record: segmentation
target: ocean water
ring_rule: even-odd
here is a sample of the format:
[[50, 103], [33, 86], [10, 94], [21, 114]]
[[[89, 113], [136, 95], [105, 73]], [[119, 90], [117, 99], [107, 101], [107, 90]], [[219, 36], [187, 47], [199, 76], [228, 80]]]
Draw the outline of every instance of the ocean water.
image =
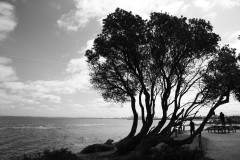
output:
[[29, 154], [43, 151], [45, 149], [51, 149], [68, 148], [75, 153], [79, 152], [86, 146], [90, 144], [97, 143], [102, 143], [110, 138], [116, 141], [122, 139], [129, 133], [131, 126], [132, 121], [124, 119], [92, 119], [70, 118], [46, 118], [24, 117], [0, 117], [0, 160], [16, 159], [24, 154]]
[[[0, 160], [16, 159], [20, 157], [24, 154], [30, 154], [38, 152], [41, 152], [45, 149], [54, 149], [67, 148], [75, 153], [79, 152], [86, 146], [95, 143], [103, 143], [112, 138], [115, 142], [125, 137], [129, 133], [132, 124], [132, 120], [122, 119], [92, 119], [70, 118], [50, 118], [28, 117], [0, 117]], [[153, 121], [153, 126], [156, 126], [159, 120]], [[139, 123], [138, 132], [141, 127], [141, 122], [139, 119]], [[189, 126], [185, 129], [188, 130]]]

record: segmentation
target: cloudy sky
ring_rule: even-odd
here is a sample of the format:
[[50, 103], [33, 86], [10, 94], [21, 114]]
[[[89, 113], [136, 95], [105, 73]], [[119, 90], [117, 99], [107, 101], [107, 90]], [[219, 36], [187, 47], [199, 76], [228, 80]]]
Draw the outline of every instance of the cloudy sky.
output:
[[[148, 18], [149, 14], [154, 11], [159, 12], [167, 12], [174, 15], [179, 16], [183, 15], [189, 18], [203, 18], [210, 21], [214, 27], [214, 31], [222, 37], [222, 44], [229, 44], [240, 52], [240, 41], [236, 39], [240, 32], [240, 0], [26, 0], [13, 0], [3, 1], [0, 1], [0, 115], [35, 116], [94, 117], [121, 117], [130, 116], [131, 112], [128, 105], [113, 104], [104, 102], [99, 94], [91, 88], [89, 81], [88, 70], [85, 61], [84, 52], [87, 48], [91, 48], [92, 43], [97, 34], [101, 32], [101, 20], [118, 7], [128, 10], [145, 18]], [[221, 107], [216, 112], [224, 111], [227, 115], [240, 115], [240, 103], [234, 102]]]

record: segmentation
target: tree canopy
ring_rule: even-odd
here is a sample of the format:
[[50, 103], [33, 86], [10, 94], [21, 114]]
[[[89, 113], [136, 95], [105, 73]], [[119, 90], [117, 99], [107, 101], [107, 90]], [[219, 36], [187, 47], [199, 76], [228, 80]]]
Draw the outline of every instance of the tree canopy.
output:
[[[92, 49], [86, 51], [86, 55], [90, 70], [91, 82], [96, 89], [100, 91], [105, 100], [123, 103], [130, 101], [134, 117], [133, 124], [131, 131], [123, 143], [124, 147], [119, 146], [119, 150], [126, 147], [126, 143], [133, 144], [128, 146], [128, 150], [136, 149], [136, 146], [141, 146], [144, 138], [158, 135], [158, 140], [149, 144], [152, 145], [161, 141], [165, 143], [179, 145], [190, 143], [196, 135], [200, 133], [209, 119], [214, 114], [214, 110], [221, 105], [229, 102], [229, 97], [231, 93], [240, 101], [240, 96], [239, 92], [240, 88], [239, 81], [240, 72], [235, 50], [226, 45], [221, 48], [218, 44], [220, 37], [213, 32], [213, 28], [210, 23], [202, 19], [188, 19], [185, 17], [178, 17], [170, 15], [166, 13], [151, 13], [150, 18], [146, 21], [139, 16], [118, 8], [115, 12], [110, 14], [103, 21], [103, 27], [102, 31], [96, 38]], [[170, 138], [174, 128], [194, 117], [202, 107], [208, 107], [209, 111], [202, 123], [198, 128], [195, 133], [184, 140], [179, 141]], [[160, 108], [162, 117], [157, 126], [152, 126], [153, 119], [156, 107]], [[139, 133], [136, 133], [138, 114], [135, 107], [140, 107], [142, 120], [143, 125]]]

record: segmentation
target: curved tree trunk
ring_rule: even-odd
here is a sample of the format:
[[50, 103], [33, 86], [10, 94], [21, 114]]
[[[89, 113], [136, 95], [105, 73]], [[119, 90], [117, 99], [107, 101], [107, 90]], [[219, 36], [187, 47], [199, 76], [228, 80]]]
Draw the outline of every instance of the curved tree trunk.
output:
[[201, 133], [208, 120], [210, 119], [213, 114], [214, 116], [214, 110], [219, 106], [223, 104], [228, 103], [229, 99], [229, 97], [228, 97], [224, 100], [222, 100], [222, 98], [212, 107], [207, 115], [201, 124], [195, 132], [190, 136], [182, 140], [174, 139], [171, 138], [170, 134], [163, 133], [157, 134], [151, 134], [151, 133], [144, 137], [146, 138], [142, 139], [140, 144], [136, 147], [135, 151], [139, 153], [144, 155], [145, 152], [149, 150], [148, 149], [155, 146], [160, 143], [163, 143], [174, 146], [179, 146], [192, 143], [194, 139], [197, 135]]
[[145, 122], [147, 123], [144, 123], [139, 133], [136, 135], [132, 137], [127, 137], [120, 141], [117, 145], [117, 151], [120, 153], [124, 153], [129, 152], [135, 150], [136, 147], [141, 143], [142, 139], [144, 139], [148, 133], [151, 126], [153, 122], [153, 116], [147, 119], [149, 120]]
[[131, 100], [131, 104], [133, 115], [133, 122], [132, 127], [130, 132], [126, 138], [130, 138], [134, 136], [136, 132], [138, 123], [138, 114], [136, 110], [135, 104], [135, 100], [136, 101], [134, 97], [132, 97]]

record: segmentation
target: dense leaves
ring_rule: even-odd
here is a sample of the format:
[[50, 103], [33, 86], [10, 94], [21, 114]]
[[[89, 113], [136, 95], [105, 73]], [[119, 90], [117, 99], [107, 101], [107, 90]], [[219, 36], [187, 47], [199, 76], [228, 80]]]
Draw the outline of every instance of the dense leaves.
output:
[[214, 59], [209, 62], [209, 70], [205, 77], [204, 81], [207, 85], [210, 91], [209, 94], [209, 98], [213, 99], [217, 99], [215, 98], [220, 95], [224, 95], [228, 96], [230, 92], [234, 93], [236, 98], [238, 98], [238, 92], [239, 94], [238, 88], [239, 84], [240, 72], [236, 57], [236, 50], [234, 49], [229, 48], [229, 46], [223, 46], [214, 57]]

